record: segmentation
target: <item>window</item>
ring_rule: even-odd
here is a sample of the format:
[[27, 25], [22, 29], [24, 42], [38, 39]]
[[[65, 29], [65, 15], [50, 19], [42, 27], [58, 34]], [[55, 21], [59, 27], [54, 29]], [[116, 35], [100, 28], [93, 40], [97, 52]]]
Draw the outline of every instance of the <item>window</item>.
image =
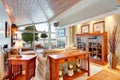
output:
[[35, 27], [36, 25], [36, 30], [39, 31], [44, 31], [48, 32], [49, 28], [48, 23], [44, 23], [40, 24], [36, 24]]
[[51, 32], [56, 32], [56, 27], [52, 26], [51, 27]]
[[[56, 48], [56, 28], [54, 26], [51, 26], [49, 27], [48, 23], [42, 23], [42, 24], [35, 24], [35, 27], [37, 31], [35, 32], [38, 33], [39, 40], [38, 41], [35, 41], [35, 46], [36, 44], [41, 44], [42, 45], [42, 47], [44, 47], [47, 49], [51, 46], [52, 49]], [[45, 45], [44, 45], [44, 39], [40, 37], [44, 30], [47, 34], [49, 36], [47, 38], [45, 38]], [[25, 27], [27, 27], [28, 25], [25, 26], [19, 27], [19, 30], [24, 31]], [[19, 36], [22, 39], [22, 37], [21, 36]], [[52, 36], [49, 38], [50, 35]], [[31, 34], [32, 32], [30, 32]], [[26, 32], [29, 33], [29, 32]], [[51, 33], [49, 34], [49, 33]]]
[[55, 33], [51, 33], [51, 39], [56, 39], [56, 34]]

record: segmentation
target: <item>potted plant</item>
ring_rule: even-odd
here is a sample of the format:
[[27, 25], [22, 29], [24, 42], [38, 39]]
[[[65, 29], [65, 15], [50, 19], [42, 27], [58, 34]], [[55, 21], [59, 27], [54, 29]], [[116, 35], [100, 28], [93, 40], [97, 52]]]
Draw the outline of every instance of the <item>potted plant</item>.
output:
[[110, 53], [108, 55], [108, 63], [110, 68], [116, 68], [118, 60], [118, 58], [116, 54], [116, 51], [118, 46], [120, 42], [120, 27], [118, 26], [114, 26], [113, 31], [112, 29], [111, 33], [109, 33], [108, 43], [109, 45], [109, 51]]
[[45, 38], [49, 37], [48, 36], [46, 32], [45, 31], [39, 36], [44, 39], [44, 50], [45, 48]]
[[[25, 29], [25, 31], [31, 31], [31, 33], [25, 32], [22, 33], [22, 40], [26, 42], [26, 43], [30, 43], [31, 45], [31, 47], [33, 47], [32, 43], [34, 38], [33, 34], [34, 35], [32, 32], [33, 32], [33, 26], [27, 26]], [[35, 33], [35, 40], [38, 41], [39, 37], [38, 38], [38, 33]], [[36, 29], [35, 31], [37, 31]]]

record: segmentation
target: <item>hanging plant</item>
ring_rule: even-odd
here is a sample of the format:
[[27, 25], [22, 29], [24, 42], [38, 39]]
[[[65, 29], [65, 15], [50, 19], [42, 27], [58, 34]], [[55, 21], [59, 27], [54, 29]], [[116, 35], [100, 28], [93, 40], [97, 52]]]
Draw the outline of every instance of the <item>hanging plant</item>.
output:
[[45, 31], [39, 36], [42, 38], [44, 38], [44, 50], [45, 48], [45, 38], [49, 37], [48, 36], [46, 32]]
[[48, 36], [45, 32], [45, 30], [41, 35], [40, 37], [43, 38], [47, 38]]

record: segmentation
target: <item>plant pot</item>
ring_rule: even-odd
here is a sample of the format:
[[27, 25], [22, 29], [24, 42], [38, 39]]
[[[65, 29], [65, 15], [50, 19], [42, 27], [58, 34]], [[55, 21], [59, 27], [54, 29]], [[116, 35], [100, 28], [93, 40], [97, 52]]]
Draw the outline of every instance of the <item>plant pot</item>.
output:
[[118, 57], [114, 54], [110, 53], [109, 55], [108, 53], [108, 64], [110, 68], [116, 68], [118, 60]]

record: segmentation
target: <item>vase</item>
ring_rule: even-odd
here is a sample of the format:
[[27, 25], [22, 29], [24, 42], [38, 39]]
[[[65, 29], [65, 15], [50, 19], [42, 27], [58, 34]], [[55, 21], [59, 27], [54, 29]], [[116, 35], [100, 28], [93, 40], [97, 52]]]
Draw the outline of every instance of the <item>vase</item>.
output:
[[118, 60], [118, 59], [117, 55], [111, 53], [109, 54], [108, 55], [108, 63], [109, 67], [114, 69], [115, 68], [116, 68]]

